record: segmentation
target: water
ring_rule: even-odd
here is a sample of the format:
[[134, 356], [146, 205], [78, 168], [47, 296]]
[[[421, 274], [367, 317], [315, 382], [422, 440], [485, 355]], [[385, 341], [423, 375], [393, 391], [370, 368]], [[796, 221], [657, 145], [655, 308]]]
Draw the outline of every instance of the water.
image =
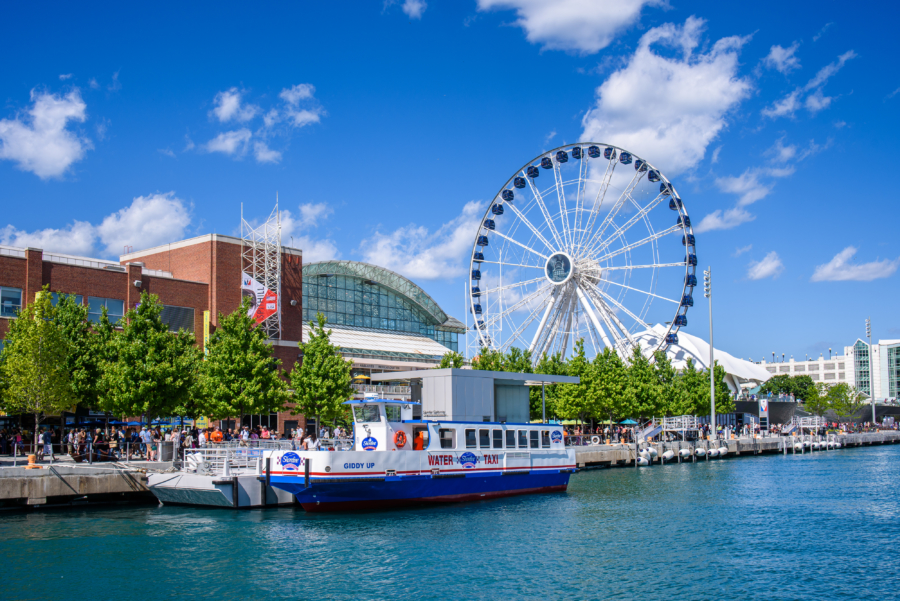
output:
[[125, 596], [137, 598], [211, 597], [220, 600], [255, 597], [305, 599], [600, 599], [628, 598], [661, 599], [830, 599], [897, 598], [896, 546], [900, 537], [898, 486], [900, 446], [890, 446], [651, 467], [590, 471], [573, 475], [568, 493], [399, 511], [342, 515], [310, 514], [291, 508], [239, 512], [170, 507], [149, 507], [0, 515], [0, 599], [111, 598]]

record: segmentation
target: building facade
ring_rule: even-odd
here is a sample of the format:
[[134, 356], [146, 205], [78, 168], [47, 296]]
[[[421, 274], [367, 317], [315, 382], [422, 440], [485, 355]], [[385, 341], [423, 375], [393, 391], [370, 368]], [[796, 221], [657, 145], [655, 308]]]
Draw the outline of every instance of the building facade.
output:
[[771, 375], [808, 376], [816, 383], [824, 382], [828, 384], [841, 383], [853, 383], [853, 361], [845, 356], [833, 356], [829, 359], [821, 355], [818, 359], [796, 360], [792, 357], [782, 362], [771, 363], [764, 360], [760, 363]]

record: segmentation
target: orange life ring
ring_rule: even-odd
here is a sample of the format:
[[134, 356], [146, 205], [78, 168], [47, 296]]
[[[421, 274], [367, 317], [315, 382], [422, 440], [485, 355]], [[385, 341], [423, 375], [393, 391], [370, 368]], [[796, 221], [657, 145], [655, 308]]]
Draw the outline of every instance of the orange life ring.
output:
[[394, 438], [395, 445], [400, 448], [404, 447], [407, 443], [407, 437], [404, 431], [396, 431]]

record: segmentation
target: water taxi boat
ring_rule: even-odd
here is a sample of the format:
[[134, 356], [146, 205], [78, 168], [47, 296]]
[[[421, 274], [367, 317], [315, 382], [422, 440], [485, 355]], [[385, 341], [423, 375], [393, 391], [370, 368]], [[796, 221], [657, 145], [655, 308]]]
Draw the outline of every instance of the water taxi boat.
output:
[[473, 501], [516, 495], [566, 491], [570, 475], [576, 470], [575, 451], [566, 448], [561, 426], [547, 424], [413, 420], [413, 402], [399, 400], [368, 399], [348, 402], [353, 412], [354, 431], [351, 450], [313, 451], [264, 451], [264, 480], [268, 485], [292, 493], [306, 511], [340, 511], [391, 508], [417, 504]]

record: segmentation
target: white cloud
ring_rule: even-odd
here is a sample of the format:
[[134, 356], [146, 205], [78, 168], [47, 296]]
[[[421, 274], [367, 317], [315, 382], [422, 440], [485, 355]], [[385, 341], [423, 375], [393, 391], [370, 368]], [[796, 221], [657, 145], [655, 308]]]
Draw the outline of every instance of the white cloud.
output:
[[422, 15], [427, 7], [427, 3], [422, 0], [405, 0], [402, 7], [403, 12], [412, 19], [421, 19]]
[[96, 79], [97, 78], [91, 78], [89, 81], [89, 86], [93, 89], [99, 89], [100, 86]]
[[776, 70], [783, 74], [787, 74], [791, 71], [800, 68], [800, 63], [796, 53], [799, 47], [799, 42], [795, 41], [790, 47], [784, 48], [779, 45], [772, 46], [768, 55], [763, 59], [763, 63], [767, 68]]
[[189, 209], [181, 199], [176, 198], [173, 191], [134, 198], [131, 205], [107, 216], [98, 227], [88, 222], [76, 221], [64, 228], [58, 229], [49, 228], [32, 232], [21, 231], [10, 225], [0, 229], [0, 243], [11, 246], [40, 248], [46, 251], [92, 257], [96, 252], [95, 245], [98, 239], [105, 248], [100, 251], [105, 256], [117, 256], [123, 252], [125, 244], [139, 248], [147, 248], [182, 238], [190, 220]]
[[0, 230], [0, 243], [11, 246], [39, 248], [49, 252], [78, 255], [89, 255], [93, 250], [96, 235], [94, 226], [87, 222], [76, 221], [62, 229], [49, 228], [32, 232], [20, 231], [10, 224]]
[[281, 215], [282, 231], [282, 242], [302, 250], [304, 263], [335, 259], [340, 257], [340, 253], [334, 241], [330, 239], [317, 239], [305, 232], [310, 229], [318, 227], [333, 211], [330, 206], [325, 203], [307, 203], [299, 205], [299, 217], [295, 217], [289, 210], [282, 211]]
[[254, 150], [254, 155], [258, 163], [276, 163], [280, 162], [283, 153], [273, 150], [271, 150], [265, 142], [258, 141], [253, 144]]
[[71, 79], [73, 76], [74, 75], [70, 73], [68, 74], [61, 74], [59, 75], [59, 79], [64, 81], [65, 80]]
[[555, 138], [557, 134], [557, 130], [553, 130], [545, 137], [544, 144], [545, 146], [549, 144], [553, 138]]
[[737, 248], [735, 249], [735, 253], [731, 256], [736, 257], [737, 257], [743, 254], [752, 250], [752, 244], [746, 246]]
[[170, 149], [166, 148], [167, 149], [158, 149], [158, 151], [162, 154], [171, 158], [176, 158], [176, 156], [174, 152]]
[[302, 127], [314, 123], [320, 122], [320, 117], [323, 112], [319, 109], [302, 109], [300, 110], [289, 110], [288, 115], [291, 124], [295, 127]]
[[295, 85], [293, 87], [284, 89], [280, 92], [279, 97], [292, 106], [297, 107], [300, 101], [305, 99], [309, 99], [313, 97], [316, 88], [311, 84], [304, 83]]
[[[822, 90], [827, 81], [843, 68], [846, 63], [857, 56], [856, 51], [850, 50], [839, 56], [837, 60], [824, 67], [804, 86], [795, 90], [771, 106], [763, 109], [761, 114], [773, 118], [787, 116], [792, 117], [801, 106], [805, 106], [810, 112], [814, 114], [830, 105], [833, 98], [824, 96]], [[805, 101], [801, 101], [801, 96], [807, 94]]]
[[755, 219], [756, 217], [738, 206], [727, 211], [717, 210], [705, 216], [698, 225], [693, 228], [696, 233], [701, 233], [709, 231], [731, 229], [737, 226]]
[[722, 150], [722, 146], [719, 146], [714, 149], [711, 159], [711, 164], [715, 164], [718, 163], [721, 150]]
[[474, 201], [466, 203], [459, 215], [432, 232], [426, 227], [410, 224], [388, 233], [377, 231], [369, 238], [363, 241], [360, 246], [364, 261], [391, 269], [415, 280], [446, 279], [458, 277], [466, 271], [465, 259], [473, 243], [473, 237], [484, 211], [484, 204]]
[[245, 122], [253, 119], [259, 111], [259, 107], [251, 104], [242, 104], [242, 94], [244, 93], [234, 86], [228, 90], [217, 94], [214, 100], [215, 106], [211, 112], [220, 122], [227, 122], [233, 120], [240, 122]]
[[747, 277], [752, 280], [759, 280], [771, 277], [776, 278], [784, 271], [784, 266], [776, 251], [772, 251], [765, 256], [761, 261], [751, 262], [748, 266]]
[[137, 249], [148, 248], [183, 238], [185, 230], [190, 222], [190, 213], [184, 202], [175, 196], [173, 191], [134, 198], [131, 205], [106, 217], [96, 229], [99, 239], [106, 247], [104, 252], [108, 255], [116, 255], [122, 252], [125, 245], [129, 245]]
[[822, 28], [818, 33], [813, 36], [813, 41], [815, 42], [819, 40], [827, 31], [833, 24], [833, 22], [829, 22], [824, 26]]
[[[726, 126], [726, 114], [737, 106], [752, 91], [750, 82], [737, 76], [739, 50], [747, 39], [738, 37], [721, 38], [705, 53], [693, 52], [700, 44], [705, 21], [691, 16], [682, 26], [667, 24], [650, 30], [642, 36], [638, 48], [625, 67], [615, 72], [598, 88], [596, 106], [587, 112], [583, 120], [584, 132], [581, 139], [610, 142], [627, 149], [646, 159], [670, 176], [691, 168], [702, 159], [708, 146]], [[656, 44], [681, 49], [681, 58], [654, 53]]]
[[111, 82], [108, 87], [107, 86], [108, 91], [115, 92], [121, 89], [123, 85], [119, 81], [119, 72], [117, 71], [112, 75]]
[[849, 262], [857, 252], [857, 247], [849, 246], [836, 255], [827, 263], [816, 266], [810, 281], [870, 281], [888, 277], [894, 273], [900, 265], [900, 258], [891, 261], [887, 259], [861, 264], [853, 264]]
[[753, 203], [767, 196], [771, 191], [771, 186], [763, 184], [759, 181], [759, 172], [754, 169], [747, 169], [744, 173], [737, 177], [731, 176], [722, 177], [716, 179], [716, 185], [721, 191], [739, 196], [738, 205], [742, 207]]
[[595, 53], [608, 46], [619, 33], [631, 26], [636, 24], [645, 5], [663, 6], [666, 2], [654, 0], [637, 0], [630, 2], [621, 2], [606, 0], [478, 0], [478, 9], [482, 11], [495, 10], [516, 10], [517, 19], [514, 24], [524, 29], [528, 42], [542, 45], [544, 49], [574, 51], [583, 55]]
[[63, 96], [31, 91], [32, 106], [25, 115], [18, 115], [14, 118], [0, 120], [0, 158], [16, 162], [19, 169], [32, 172], [43, 179], [62, 176], [72, 164], [82, 159], [88, 149], [93, 148], [90, 141], [67, 129], [69, 122], [84, 122], [86, 118], [86, 106], [77, 88]]
[[248, 129], [243, 128], [238, 130], [221, 133], [215, 138], [209, 141], [205, 146], [207, 152], [220, 152], [229, 155], [242, 155], [246, 152], [247, 146], [252, 135]]

